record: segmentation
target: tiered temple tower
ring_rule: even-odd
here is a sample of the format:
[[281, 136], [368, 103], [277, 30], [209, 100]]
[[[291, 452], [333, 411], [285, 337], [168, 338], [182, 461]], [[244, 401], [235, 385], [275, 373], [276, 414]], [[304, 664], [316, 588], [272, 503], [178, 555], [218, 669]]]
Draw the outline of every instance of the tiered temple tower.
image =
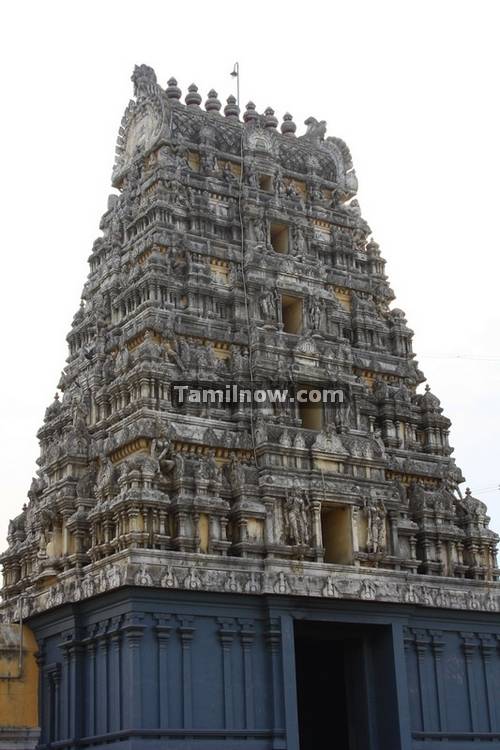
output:
[[[496, 559], [497, 535], [489, 530], [485, 504], [458, 488], [463, 479], [448, 442], [450, 423], [430, 389], [417, 393], [424, 380], [412, 350], [412, 333], [387, 281], [383, 258], [355, 199], [357, 181], [348, 147], [337, 137], [326, 137], [326, 124], [310, 116], [300, 137], [290, 114], [280, 126], [271, 107], [259, 115], [251, 102], [242, 115], [232, 95], [223, 108], [214, 89], [205, 102], [192, 84], [183, 102], [175, 78], [162, 90], [152, 69], [142, 64], [133, 71], [134, 98], [127, 107], [119, 133], [111, 196], [89, 259], [90, 271], [68, 338], [69, 357], [39, 433], [41, 452], [23, 513], [10, 522], [4, 565], [4, 620], [29, 619], [39, 644], [42, 745], [57, 741], [60, 748], [118, 743], [151, 748], [158, 736], [178, 747], [298, 747], [305, 750], [320, 740], [307, 729], [307, 692], [322, 681], [303, 666], [314, 659], [312, 642], [346, 642], [345, 622], [363, 645], [346, 668], [347, 646], [334, 693], [340, 717], [350, 716], [362, 702], [366, 716], [334, 731], [341, 748], [371, 725], [371, 748], [406, 747], [459, 731], [497, 733], [492, 662], [499, 668], [494, 636], [499, 607]], [[341, 389], [343, 403], [298, 404], [177, 403], [171, 385], [199, 381], [213, 385], [241, 383]], [[469, 683], [459, 701], [455, 681], [446, 698], [438, 667], [429, 689], [421, 672], [448, 658], [461, 660], [463, 674], [481, 683], [488, 710], [475, 706]], [[374, 664], [388, 676], [383, 697], [359, 686]], [[344, 681], [358, 670], [353, 706], [345, 706]]]

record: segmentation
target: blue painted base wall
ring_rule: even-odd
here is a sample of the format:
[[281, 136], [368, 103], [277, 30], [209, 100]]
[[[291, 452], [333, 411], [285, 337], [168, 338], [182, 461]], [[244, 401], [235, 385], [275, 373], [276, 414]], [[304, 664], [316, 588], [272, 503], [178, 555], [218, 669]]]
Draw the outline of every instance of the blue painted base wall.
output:
[[[72, 605], [63, 606], [30, 620], [40, 647], [40, 695], [41, 747], [94, 748], [197, 750], [262, 750], [270, 748], [300, 750], [294, 643], [300, 629], [318, 623], [333, 630], [349, 625], [363, 633], [356, 669], [363, 670], [363, 690], [350, 699], [354, 723], [364, 727], [356, 741], [356, 750], [459, 750], [467, 748], [500, 748], [500, 624], [498, 615], [343, 601], [211, 594], [150, 589], [125, 588]], [[334, 747], [335, 724], [332, 720], [331, 736], [324, 739]]]

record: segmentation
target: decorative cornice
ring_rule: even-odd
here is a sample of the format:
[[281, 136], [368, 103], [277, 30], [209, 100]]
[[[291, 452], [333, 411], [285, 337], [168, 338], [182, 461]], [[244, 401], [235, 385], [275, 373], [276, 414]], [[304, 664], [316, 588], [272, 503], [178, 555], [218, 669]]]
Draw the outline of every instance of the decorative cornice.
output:
[[[381, 571], [377, 569], [355, 569], [347, 566], [273, 559], [259, 560], [172, 552], [130, 549], [89, 566], [78, 575], [73, 570], [61, 575], [59, 583], [44, 591], [27, 591], [23, 598], [23, 619], [65, 604], [73, 604], [100, 594], [128, 586], [140, 589], [149, 588], [220, 593], [234, 593], [294, 597], [313, 597], [323, 599], [370, 601], [434, 608], [497, 613], [500, 609], [500, 584], [469, 581], [466, 589], [459, 580], [435, 576], [423, 576], [394, 571]], [[19, 606], [6, 601], [0, 610], [6, 621], [16, 621], [19, 617]]]

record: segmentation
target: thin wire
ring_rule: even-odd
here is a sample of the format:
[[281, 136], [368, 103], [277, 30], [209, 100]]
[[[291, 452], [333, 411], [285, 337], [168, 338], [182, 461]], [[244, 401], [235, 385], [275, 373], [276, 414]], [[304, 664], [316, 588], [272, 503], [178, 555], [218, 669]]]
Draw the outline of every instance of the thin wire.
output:
[[252, 392], [252, 397], [250, 400], [250, 429], [254, 458], [255, 464], [258, 469], [258, 456], [257, 458], [254, 424], [253, 391], [254, 380], [253, 371], [253, 355], [251, 337], [251, 323], [247, 288], [245, 272], [245, 240], [242, 203], [243, 197], [243, 183], [244, 151], [244, 125], [242, 124], [241, 128], [240, 151], [240, 169], [239, 182], [238, 209], [240, 224], [241, 258], [241, 268], [245, 306], [245, 310], [247, 326], [248, 350], [248, 357], [250, 380]]
[[500, 357], [490, 357], [486, 355], [446, 354], [441, 355], [437, 354], [422, 354], [421, 352], [420, 356], [430, 359], [461, 359], [474, 361], [485, 361], [500, 362]]

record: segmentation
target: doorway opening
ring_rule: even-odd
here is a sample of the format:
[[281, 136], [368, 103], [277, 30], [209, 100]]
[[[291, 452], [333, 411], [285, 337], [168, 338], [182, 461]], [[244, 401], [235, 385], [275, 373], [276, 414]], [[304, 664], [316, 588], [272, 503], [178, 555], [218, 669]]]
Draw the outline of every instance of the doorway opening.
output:
[[316, 750], [329, 745], [336, 750], [350, 750], [344, 650], [343, 640], [327, 641], [327, 647], [324, 640], [312, 638], [304, 634], [296, 636], [296, 666], [299, 725], [299, 750]]
[[[336, 750], [400, 750], [400, 738], [396, 678], [391, 629], [387, 626], [353, 623], [295, 620], [295, 653], [299, 746], [300, 750], [315, 750], [332, 747]], [[380, 691], [380, 675], [384, 675], [384, 689]]]

